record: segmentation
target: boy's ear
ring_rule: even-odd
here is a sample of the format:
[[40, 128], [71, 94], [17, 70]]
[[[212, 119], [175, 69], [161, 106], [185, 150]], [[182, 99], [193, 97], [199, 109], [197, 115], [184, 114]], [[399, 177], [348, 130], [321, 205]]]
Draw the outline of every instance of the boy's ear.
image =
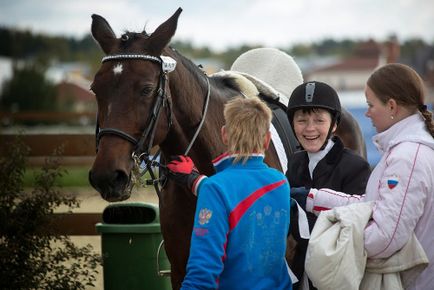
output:
[[222, 125], [221, 130], [221, 135], [222, 141], [224, 145], [228, 145], [228, 140], [227, 133], [224, 125], [223, 127]]
[[268, 131], [265, 136], [264, 145], [264, 151], [266, 151], [269, 147], [271, 139], [271, 133], [272, 132]]

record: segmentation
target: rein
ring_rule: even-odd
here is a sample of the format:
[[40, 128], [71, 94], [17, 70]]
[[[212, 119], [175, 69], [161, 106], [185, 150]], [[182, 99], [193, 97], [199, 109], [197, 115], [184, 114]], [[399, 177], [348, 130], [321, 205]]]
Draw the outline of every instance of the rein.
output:
[[[166, 166], [155, 160], [160, 154], [160, 150], [150, 159], [150, 154], [159, 118], [163, 107], [167, 109], [168, 127], [170, 130], [172, 123], [172, 108], [171, 97], [166, 92], [167, 74], [173, 71], [176, 66], [176, 61], [170, 57], [164, 56], [157, 57], [149, 55], [137, 54], [120, 54], [118, 55], [110, 55], [102, 58], [102, 63], [107, 61], [131, 59], [149, 61], [155, 62], [161, 65], [161, 71], [159, 79], [159, 83], [153, 108], [147, 122], [147, 125], [139, 140], [124, 131], [114, 128], [100, 128], [98, 117], [96, 124], [96, 151], [98, 152], [99, 143], [101, 138], [105, 135], [114, 135], [126, 140], [136, 146], [131, 156], [134, 162], [134, 167], [139, 173], [140, 178], [148, 171], [150, 175], [151, 179], [147, 180], [146, 184], [152, 184], [156, 191], [159, 197], [161, 193], [159, 182], [163, 183], [163, 178], [158, 178], [157, 179], [151, 167], [157, 167], [164, 168]], [[203, 125], [207, 113], [210, 95], [210, 85], [208, 77], [206, 77], [207, 85], [207, 92], [205, 102], [202, 113], [202, 118], [197, 128], [195, 133], [186, 150], [184, 155], [188, 154], [196, 139]], [[140, 166], [143, 162], [146, 168], [140, 173]]]

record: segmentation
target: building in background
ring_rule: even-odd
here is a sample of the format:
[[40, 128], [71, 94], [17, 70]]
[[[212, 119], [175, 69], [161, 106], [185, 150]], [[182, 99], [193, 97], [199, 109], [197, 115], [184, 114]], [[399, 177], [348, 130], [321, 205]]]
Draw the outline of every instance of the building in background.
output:
[[372, 40], [361, 43], [355, 48], [353, 55], [350, 56], [328, 66], [324, 66], [312, 71], [308, 72], [306, 76], [305, 75], [306, 80], [313, 80], [322, 81], [330, 85], [339, 91], [346, 91], [363, 90], [366, 80], [375, 68], [384, 63], [386, 63], [384, 55], [382, 54], [382, 50], [379, 44]]
[[7, 57], [0, 56], [0, 92], [4, 91], [3, 90], [3, 85], [6, 80], [11, 79], [13, 72], [13, 66], [12, 59]]
[[[427, 103], [434, 103], [434, 47], [430, 46], [421, 47], [417, 53], [411, 58], [402, 58], [400, 51], [400, 45], [396, 37], [392, 36], [389, 40], [383, 43], [379, 43], [373, 40], [369, 40], [358, 45], [351, 56], [335, 61], [328, 65], [320, 65], [311, 69], [305, 73], [305, 81], [313, 80], [322, 81], [329, 84], [341, 93], [342, 102], [351, 105], [357, 105], [364, 101], [364, 89], [366, 81], [374, 70], [378, 67], [385, 64], [397, 62], [407, 64], [416, 70], [424, 79], [427, 91]], [[358, 101], [359, 96], [363, 99]]]
[[57, 101], [60, 108], [66, 111], [80, 112], [96, 112], [97, 106], [95, 96], [90, 90], [91, 81], [78, 74], [77, 75], [71, 74], [66, 77], [56, 85], [57, 93]]

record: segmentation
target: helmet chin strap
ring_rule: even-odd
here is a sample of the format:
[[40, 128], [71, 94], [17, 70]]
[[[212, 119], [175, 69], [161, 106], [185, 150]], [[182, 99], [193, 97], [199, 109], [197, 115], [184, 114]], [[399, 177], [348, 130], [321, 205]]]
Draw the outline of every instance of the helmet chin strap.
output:
[[321, 147], [320, 150], [324, 150], [328, 143], [328, 141], [331, 137], [333, 128], [337, 121], [337, 114], [333, 114], [333, 116], [331, 124], [328, 132], [327, 137], [324, 143]]

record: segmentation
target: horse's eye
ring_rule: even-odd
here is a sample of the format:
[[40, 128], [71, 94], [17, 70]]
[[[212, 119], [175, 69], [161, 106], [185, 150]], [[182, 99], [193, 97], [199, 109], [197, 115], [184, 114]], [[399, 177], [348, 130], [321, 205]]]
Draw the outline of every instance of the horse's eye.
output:
[[142, 96], [146, 96], [150, 94], [152, 92], [153, 88], [149, 86], [146, 86], [142, 88], [140, 95]]

